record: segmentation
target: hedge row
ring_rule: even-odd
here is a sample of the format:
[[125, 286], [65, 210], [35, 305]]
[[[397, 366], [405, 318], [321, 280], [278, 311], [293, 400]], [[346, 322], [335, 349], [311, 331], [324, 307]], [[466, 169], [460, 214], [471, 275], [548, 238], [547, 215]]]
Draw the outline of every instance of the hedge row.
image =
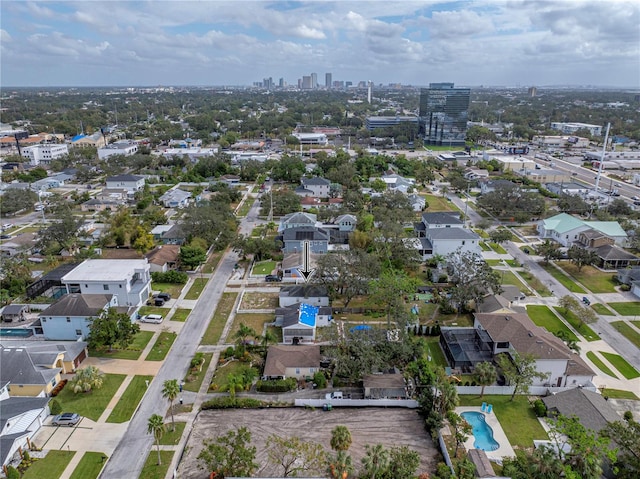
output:
[[238, 408], [259, 408], [267, 406], [269, 404], [253, 398], [232, 398], [228, 396], [220, 397], [213, 398], [205, 402], [201, 406], [201, 410], [221, 409]]
[[285, 379], [260, 381], [257, 382], [256, 387], [257, 391], [262, 392], [272, 393], [285, 392], [291, 391], [297, 388], [297, 380], [294, 378], [289, 378]]

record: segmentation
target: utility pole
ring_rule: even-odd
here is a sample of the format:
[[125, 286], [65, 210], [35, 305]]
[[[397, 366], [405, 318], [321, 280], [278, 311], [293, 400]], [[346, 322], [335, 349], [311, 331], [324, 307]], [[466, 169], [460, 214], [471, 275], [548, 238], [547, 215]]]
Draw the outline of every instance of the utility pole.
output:
[[601, 175], [603, 168], [603, 164], [605, 160], [606, 149], [610, 128], [610, 123], [608, 123], [607, 126], [605, 138], [603, 146], [602, 154], [600, 159], [596, 181], [594, 186], [594, 190], [597, 195], [598, 192], [598, 188]]

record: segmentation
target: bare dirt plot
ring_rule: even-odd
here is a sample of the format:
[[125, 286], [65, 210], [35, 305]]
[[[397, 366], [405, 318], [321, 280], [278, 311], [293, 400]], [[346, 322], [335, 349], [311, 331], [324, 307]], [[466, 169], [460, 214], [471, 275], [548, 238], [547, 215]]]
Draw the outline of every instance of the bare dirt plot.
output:
[[279, 293], [275, 292], [271, 293], [272, 292], [246, 292], [243, 296], [242, 301], [239, 307], [240, 310], [269, 309], [274, 309], [278, 307]]
[[351, 431], [353, 442], [349, 452], [352, 456], [354, 465], [360, 466], [366, 444], [382, 444], [386, 447], [401, 446], [405, 445], [417, 452], [421, 458], [419, 473], [426, 472], [433, 473], [441, 457], [424, 427], [424, 422], [415, 410], [396, 408], [335, 408], [329, 412], [292, 407], [288, 408], [224, 410], [204, 411], [199, 414], [188, 442], [185, 454], [179, 466], [179, 477], [193, 479], [207, 478], [206, 471], [200, 468], [197, 457], [203, 446], [203, 439], [212, 439], [237, 427], [246, 426], [252, 433], [252, 443], [257, 449], [256, 463], [261, 466], [253, 475], [257, 477], [272, 477], [281, 475], [282, 471], [268, 462], [265, 445], [267, 437], [271, 434], [283, 436], [298, 436], [305, 440], [317, 442], [329, 449], [331, 430], [337, 425], [345, 425]]

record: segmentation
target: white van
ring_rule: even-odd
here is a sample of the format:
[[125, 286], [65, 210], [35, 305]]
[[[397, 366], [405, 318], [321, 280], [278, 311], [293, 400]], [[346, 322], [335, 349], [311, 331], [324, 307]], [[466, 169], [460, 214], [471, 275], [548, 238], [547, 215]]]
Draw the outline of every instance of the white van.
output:
[[158, 324], [162, 323], [163, 319], [163, 316], [156, 314], [151, 314], [143, 316], [140, 318], [140, 322]]

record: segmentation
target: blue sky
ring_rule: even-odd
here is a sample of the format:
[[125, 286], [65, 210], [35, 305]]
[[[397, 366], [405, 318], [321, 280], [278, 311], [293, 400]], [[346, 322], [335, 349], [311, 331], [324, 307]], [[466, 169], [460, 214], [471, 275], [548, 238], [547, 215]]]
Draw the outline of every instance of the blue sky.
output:
[[501, 85], [505, 86], [586, 85], [640, 87], [640, 2], [618, 0], [525, 0], [445, 2], [431, 1], [325, 1], [295, 2], [227, 0], [181, 1], [114, 1], [110, 0], [52, 1], [1, 0], [0, 5], [0, 86], [192, 85], [248, 85], [267, 77], [293, 84], [304, 75], [315, 72], [323, 85], [325, 72], [331, 72], [334, 80], [352, 81], [371, 80], [376, 84], [397, 83], [419, 85], [450, 80], [459, 85]]

